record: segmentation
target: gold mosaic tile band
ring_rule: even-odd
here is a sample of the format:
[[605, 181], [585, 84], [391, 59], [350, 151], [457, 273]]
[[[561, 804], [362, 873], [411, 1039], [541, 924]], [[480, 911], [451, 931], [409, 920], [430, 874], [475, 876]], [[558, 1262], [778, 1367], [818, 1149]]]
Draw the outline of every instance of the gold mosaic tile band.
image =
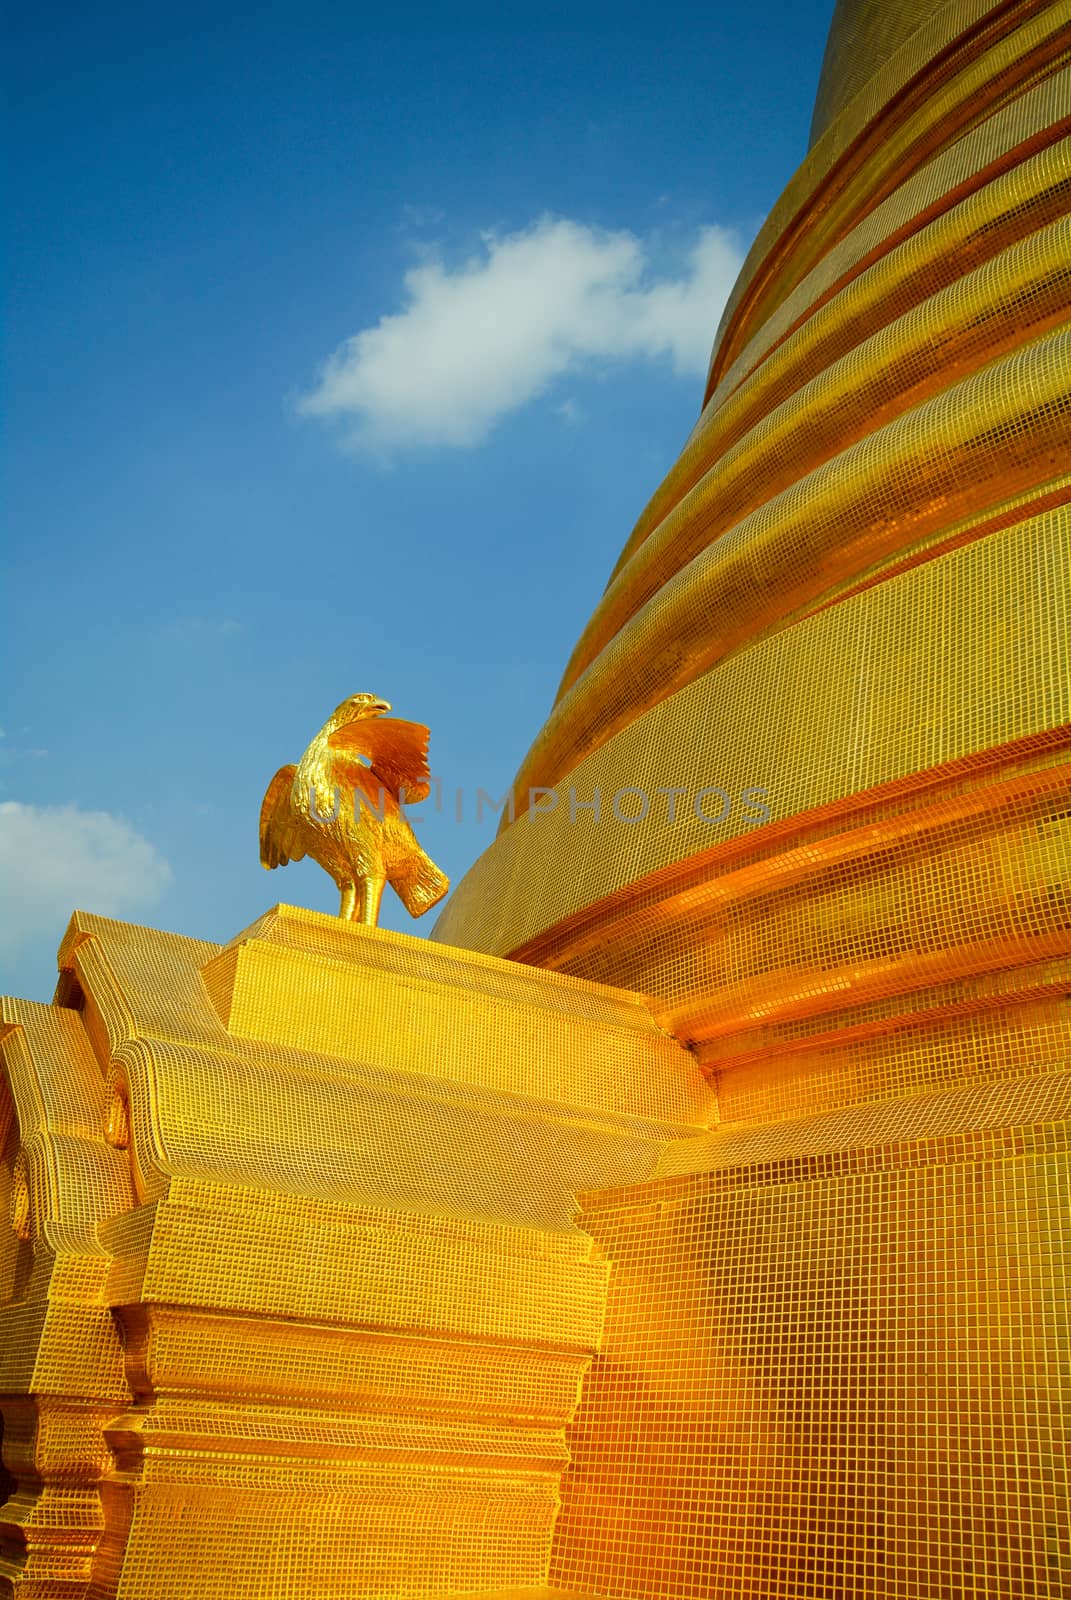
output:
[[724, 375], [678, 459], [644, 510], [614, 570], [614, 575], [673, 506], [748, 428], [847, 352], [1017, 239], [1067, 213], [1069, 156], [1064, 132], [1071, 117], [1071, 69], [1064, 68], [996, 113], [933, 160], [872, 211], [806, 275], [776, 311], [754, 333], [745, 349]]
[[[521, 808], [531, 788], [558, 783], [587, 755], [653, 705], [776, 624], [783, 613], [822, 604], [829, 590], [860, 570], [942, 529], [974, 508], [1055, 476], [1066, 464], [1063, 444], [1071, 425], [1071, 324], [967, 378], [867, 436], [739, 522], [723, 537], [706, 542], [708, 511], [698, 516], [692, 504], [681, 509], [700, 552], [673, 576], [655, 575], [660, 584], [640, 610], [613, 636], [598, 658], [557, 705], [518, 780]], [[1050, 263], [1059, 272], [1052, 305], [1057, 305], [1071, 279], [1070, 233], [1061, 225]], [[732, 496], [733, 468], [723, 461], [715, 485], [713, 517]], [[843, 375], [834, 387], [842, 395], [848, 386]], [[1014, 323], [1015, 292], [1007, 297]], [[849, 517], [853, 538], [844, 540]]]
[[[504, 954], [520, 948], [579, 911], [663, 869], [727, 843], [746, 830], [749, 818], [736, 800], [752, 785], [764, 789], [772, 823], [970, 757], [982, 767], [1001, 746], [1026, 738], [1046, 739], [1071, 722], [1068, 607], [1071, 594], [1071, 509], [1060, 508], [903, 573], [734, 656], [637, 720], [580, 765], [555, 792], [555, 806], [519, 820], [486, 851], [456, 892], [435, 929], [435, 938]], [[724, 821], [712, 824], [696, 816], [694, 798], [715, 785], [735, 801]], [[613, 795], [636, 789], [651, 800], [645, 821], [619, 822], [610, 811]], [[941, 671], [933, 671], [933, 633], [942, 640]], [[669, 821], [668, 789], [685, 796]], [[604, 809], [597, 823], [590, 807], [598, 788]]]
[[[707, 390], [708, 398], [755, 328], [768, 317], [816, 256], [833, 246], [858, 217], [903, 182], [945, 144], [960, 136], [1006, 95], [1024, 90], [1037, 60], [1066, 61], [1070, 8], [1066, 0], [992, 4], [990, 0], [946, 0], [925, 27], [918, 29], [890, 61], [879, 68], [845, 110], [817, 141], [773, 208], [748, 255], [718, 327]], [[946, 47], [959, 38], [959, 49]]]
[[[969, 273], [962, 270], [956, 281], [872, 335], [769, 413], [737, 445], [718, 456], [717, 467], [666, 516], [608, 588], [579, 642], [564, 683], [569, 686], [657, 592], [730, 528], [740, 547], [751, 542], [745, 518], [836, 455], [840, 480], [839, 503], [843, 508], [845, 477], [853, 476], [852, 507], [865, 513], [869, 486], [847, 450], [864, 437], [869, 458], [884, 458], [884, 470], [904, 476], [903, 461], [896, 462], [895, 433], [877, 433], [895, 418], [912, 412], [911, 434], [917, 452], [920, 430], [939, 427], [949, 453], [957, 449], [956, 428], [914, 408], [956, 376], [960, 381], [1066, 320], [1071, 257], [1071, 217], [1065, 216], [1019, 239]], [[777, 573], [781, 581], [771, 587], [778, 610], [769, 606], [758, 625], [793, 601], [792, 571], [764, 551], [754, 562]], [[964, 472], [962, 459], [957, 464], [962, 493], [975, 505], [986, 499], [983, 475]], [[835, 551], [848, 569], [865, 558], [861, 527], [849, 550]], [[986, 465], [1010, 489], [1016, 487], [1000, 452], [994, 451]], [[793, 518], [807, 522], [814, 515], [801, 485], [792, 504]], [[1038, 440], [1038, 459], [1031, 458], [1031, 482], [1044, 474], [1044, 440]], [[1055, 380], [1062, 357], [1055, 348], [1040, 359]], [[898, 549], [907, 531], [900, 517], [893, 536], [885, 534], [886, 545]], [[967, 410], [988, 404], [967, 388], [960, 403]], [[882, 500], [892, 514], [901, 509], [887, 489]], [[1063, 141], [1062, 158], [1071, 163], [1071, 141]], [[990, 405], [985, 416], [999, 426], [999, 412]], [[728, 565], [730, 551], [719, 548], [720, 561]], [[824, 573], [834, 564], [827, 554]], [[956, 511], [951, 501], [943, 517]], [[945, 406], [957, 404], [949, 393]]]

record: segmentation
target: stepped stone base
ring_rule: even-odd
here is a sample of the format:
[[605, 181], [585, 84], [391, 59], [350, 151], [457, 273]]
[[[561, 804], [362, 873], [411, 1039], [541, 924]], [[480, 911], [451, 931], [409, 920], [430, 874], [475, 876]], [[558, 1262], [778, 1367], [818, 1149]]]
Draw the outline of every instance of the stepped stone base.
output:
[[0, 1254], [0, 1396], [10, 1494], [0, 1514], [0, 1595], [98, 1600], [256, 1599], [544, 1593], [569, 1423], [602, 1328], [608, 1267], [574, 1219], [578, 1189], [642, 1182], [671, 1142], [696, 1132], [712, 1115], [712, 1094], [692, 1058], [632, 994], [280, 906], [224, 948], [78, 913], [63, 944], [56, 1005], [4, 1002], [0, 1138], [5, 1226]]

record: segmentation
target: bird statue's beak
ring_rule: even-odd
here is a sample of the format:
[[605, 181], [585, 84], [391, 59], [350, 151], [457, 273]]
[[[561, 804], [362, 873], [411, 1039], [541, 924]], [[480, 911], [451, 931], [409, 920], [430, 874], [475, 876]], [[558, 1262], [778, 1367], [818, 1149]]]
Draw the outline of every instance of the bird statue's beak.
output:
[[372, 709], [378, 714], [382, 714], [389, 713], [392, 709], [391, 703], [381, 700], [376, 700]]

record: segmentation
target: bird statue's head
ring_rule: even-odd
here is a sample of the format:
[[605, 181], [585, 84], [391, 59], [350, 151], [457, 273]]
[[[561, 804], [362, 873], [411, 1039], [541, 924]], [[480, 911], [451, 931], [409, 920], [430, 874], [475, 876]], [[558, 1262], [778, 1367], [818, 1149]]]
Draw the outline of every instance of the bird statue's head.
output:
[[330, 720], [328, 726], [332, 731], [346, 726], [356, 721], [375, 718], [390, 712], [392, 708], [390, 703], [368, 693], [359, 693], [349, 697], [337, 707]]

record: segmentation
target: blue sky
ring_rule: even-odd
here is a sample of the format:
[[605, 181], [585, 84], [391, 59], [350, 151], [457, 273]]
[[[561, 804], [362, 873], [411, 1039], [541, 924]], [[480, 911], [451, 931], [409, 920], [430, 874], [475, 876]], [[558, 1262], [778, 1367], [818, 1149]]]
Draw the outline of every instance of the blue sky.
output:
[[[335, 911], [334, 885], [308, 860], [267, 876], [257, 861], [256, 822], [265, 785], [347, 694], [368, 689], [432, 728], [432, 758], [448, 803], [418, 829], [438, 864], [458, 879], [494, 833], [472, 817], [477, 786], [500, 795], [547, 711], [563, 664], [633, 523], [693, 426], [719, 310], [741, 254], [804, 152], [830, 1], [622, 13], [581, 6], [539, 12], [407, 9], [404, 27], [385, 12], [314, 2], [307, 7], [22, 7], [9, 56], [3, 463], [6, 594], [0, 753], [0, 862], [5, 878], [0, 989], [39, 999], [52, 994], [55, 948], [73, 905], [212, 939], [227, 940], [278, 899]], [[388, 890], [384, 925], [427, 934], [435, 915], [413, 924]]]

